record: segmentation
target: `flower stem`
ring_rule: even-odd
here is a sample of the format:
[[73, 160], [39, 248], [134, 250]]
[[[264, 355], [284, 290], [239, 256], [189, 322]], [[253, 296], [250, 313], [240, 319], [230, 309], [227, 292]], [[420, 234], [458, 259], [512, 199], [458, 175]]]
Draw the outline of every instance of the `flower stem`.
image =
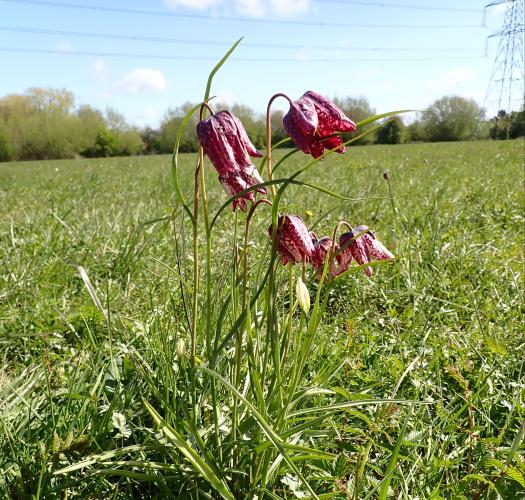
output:
[[[282, 97], [286, 99], [291, 103], [291, 99], [285, 94], [281, 93], [277, 93], [271, 97], [269, 101], [267, 106], [266, 121], [266, 144], [267, 148], [266, 163], [267, 172], [268, 176], [268, 180], [272, 180], [271, 159], [271, 151], [272, 147], [271, 138], [271, 106], [274, 100], [278, 98], [278, 97]], [[275, 197], [276, 191], [274, 184], [270, 186], [272, 197]]]
[[[202, 207], [206, 239], [206, 348], [207, 358], [211, 360], [212, 344], [211, 334], [212, 328], [212, 309], [212, 293], [211, 268], [212, 264], [211, 245], [211, 233], [205, 183], [204, 156], [202, 146], [199, 150], [200, 174], [200, 183]], [[222, 462], [222, 448], [220, 445], [220, 435], [218, 423], [219, 418], [215, 380], [211, 379], [211, 392], [212, 404], [214, 415], [213, 421], [214, 425], [214, 435], [215, 445], [219, 455], [219, 462]], [[206, 108], [213, 115], [213, 109], [205, 102], [203, 102], [200, 109], [200, 121], [204, 120], [204, 109]]]
[[198, 237], [198, 218], [199, 196], [199, 176], [203, 161], [203, 150], [201, 146], [200, 150], [198, 163], [194, 175], [194, 196], [192, 230], [193, 244], [193, 289], [192, 310], [191, 333], [190, 360], [191, 388], [190, 392], [191, 396], [191, 414], [194, 426], [197, 426], [197, 402], [195, 361], [196, 355], [197, 331], [198, 300], [199, 284], [199, 260]]

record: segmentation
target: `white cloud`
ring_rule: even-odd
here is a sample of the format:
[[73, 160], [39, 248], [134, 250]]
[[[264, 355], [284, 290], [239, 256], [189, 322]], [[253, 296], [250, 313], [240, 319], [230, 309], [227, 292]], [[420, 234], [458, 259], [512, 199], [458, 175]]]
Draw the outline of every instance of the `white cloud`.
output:
[[148, 91], [159, 92], [164, 91], [167, 87], [167, 82], [162, 72], [158, 70], [148, 69], [136, 69], [126, 74], [116, 83], [114, 88], [117, 90], [133, 93]]
[[290, 16], [300, 14], [306, 12], [309, 4], [309, 0], [270, 0], [270, 2], [273, 13], [283, 16]]
[[389, 91], [393, 89], [393, 83], [391, 82], [384, 82], [383, 85], [383, 89], [387, 91]]
[[236, 8], [241, 14], [250, 16], [255, 17], [260, 17], [264, 15], [266, 11], [265, 4], [266, 2], [263, 0], [235, 0]]
[[474, 77], [477, 73], [477, 69], [468, 67], [466, 68], [460, 68], [448, 71], [439, 75], [434, 80], [427, 80], [426, 84], [426, 88], [432, 91], [444, 93], [455, 89], [467, 81]]
[[98, 58], [93, 62], [92, 67], [93, 74], [95, 79], [99, 81], [106, 81], [109, 75], [109, 67], [106, 61], [102, 58]]
[[222, 2], [222, 0], [165, 0], [165, 5], [170, 8], [176, 9], [178, 7], [183, 7], [190, 8], [198, 10], [203, 10], [207, 8], [211, 7]]
[[300, 14], [306, 12], [309, 6], [309, 0], [214, 0], [164, 0], [164, 4], [169, 8], [175, 9], [181, 7], [189, 8], [197, 10], [204, 10], [224, 3], [231, 6], [238, 12], [244, 15], [252, 17], [259, 17], [273, 15], [288, 17]]
[[309, 0], [235, 0], [235, 4], [238, 11], [245, 15], [249, 15], [253, 17], [260, 17], [266, 15], [274, 15], [288, 17], [300, 14], [307, 11], [309, 4]]

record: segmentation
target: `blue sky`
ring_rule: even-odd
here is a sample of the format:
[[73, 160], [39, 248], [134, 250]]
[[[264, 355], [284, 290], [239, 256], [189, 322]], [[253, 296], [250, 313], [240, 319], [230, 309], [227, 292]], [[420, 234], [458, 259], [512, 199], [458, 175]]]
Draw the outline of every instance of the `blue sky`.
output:
[[149, 2], [116, 0], [66, 0], [59, 2], [36, 0], [0, 0], [0, 96], [22, 92], [32, 86], [65, 88], [74, 92], [78, 104], [90, 104], [101, 110], [111, 106], [136, 125], [158, 125], [167, 109], [188, 101], [197, 102], [202, 98], [208, 73], [234, 40], [244, 35], [243, 43], [215, 78], [212, 93], [223, 101], [246, 104], [262, 114], [268, 100], [275, 92], [284, 92], [296, 99], [307, 90], [315, 90], [329, 97], [366, 96], [377, 112], [406, 108], [421, 109], [443, 95], [459, 94], [483, 103], [499, 39], [490, 39], [485, 57], [486, 37], [502, 26], [505, 6], [487, 8], [484, 27], [483, 7], [488, 3], [474, 0], [384, 0], [378, 1], [322, 0], [153, 0]]

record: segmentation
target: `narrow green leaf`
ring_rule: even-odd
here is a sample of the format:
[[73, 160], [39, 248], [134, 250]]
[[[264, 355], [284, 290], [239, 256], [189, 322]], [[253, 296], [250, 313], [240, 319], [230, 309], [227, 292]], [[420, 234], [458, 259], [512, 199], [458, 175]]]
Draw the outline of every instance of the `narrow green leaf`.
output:
[[401, 110], [393, 111], [377, 115], [367, 118], [361, 121], [356, 123], [356, 126], [358, 129], [363, 126], [381, 119], [384, 118], [404, 113], [413, 112], [417, 112], [417, 110], [407, 109], [403, 109], [405, 110]]
[[177, 447], [194, 468], [198, 472], [203, 476], [224, 499], [231, 500], [235, 500], [235, 498], [224, 481], [220, 479], [203, 459], [199, 455], [196, 451], [174, 428], [170, 426], [148, 402], [144, 401], [145, 406], [157, 425], [164, 435], [173, 445]]
[[297, 476], [315, 499], [319, 498], [310, 485], [303, 476], [297, 467], [290, 458], [286, 452], [283, 441], [273, 429], [272, 427], [252, 404], [226, 380], [217, 373], [205, 367], [201, 366], [196, 368], [211, 376], [222, 383], [226, 387], [249, 409], [253, 417], [276, 449], [280, 452], [284, 460]]
[[144, 451], [154, 451], [164, 447], [159, 446], [133, 445], [126, 447], [117, 449], [91, 456], [81, 462], [66, 467], [53, 472], [54, 475], [65, 474], [87, 467], [94, 464], [106, 462], [111, 458], [129, 453]]
[[391, 399], [368, 399], [366, 400], [357, 400], [329, 405], [306, 408], [293, 412], [288, 415], [291, 418], [318, 412], [322, 412], [328, 415], [335, 412], [358, 406], [382, 404], [433, 404], [433, 402], [411, 400]]
[[186, 114], [178, 129], [175, 141], [173, 154], [172, 155], [172, 180], [177, 200], [179, 201], [190, 218], [193, 224], [195, 222], [195, 218], [184, 198], [180, 186], [178, 178], [178, 163], [179, 145], [186, 127], [189, 121], [195, 112], [201, 108], [201, 102], [199, 104], [190, 109]]
[[216, 65], [212, 70], [209, 75], [207, 82], [204, 98], [204, 102], [207, 102], [210, 94], [212, 81], [214, 76], [241, 42], [243, 40], [243, 36], [237, 40]]

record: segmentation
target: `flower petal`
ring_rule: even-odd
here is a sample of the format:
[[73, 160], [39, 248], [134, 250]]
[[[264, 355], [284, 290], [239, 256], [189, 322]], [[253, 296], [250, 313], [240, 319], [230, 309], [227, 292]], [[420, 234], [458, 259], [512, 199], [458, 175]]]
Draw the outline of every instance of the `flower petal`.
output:
[[197, 133], [199, 141], [203, 148], [205, 153], [209, 158], [220, 176], [224, 176], [234, 172], [239, 169], [233, 149], [229, 143], [224, 130], [219, 121], [213, 116], [200, 122], [197, 127]]
[[[278, 250], [281, 257], [281, 262], [286, 263], [282, 261], [295, 263], [296, 262], [309, 262], [314, 252], [314, 247], [308, 230], [300, 217], [292, 215], [279, 216], [277, 235], [279, 245]], [[268, 230], [271, 238], [273, 234], [273, 229], [271, 225]]]
[[[257, 184], [260, 184], [264, 182], [254, 165], [250, 165], [244, 169], [241, 173], [241, 175], [246, 182], [249, 187], [253, 186]], [[267, 192], [266, 188], [260, 186], [256, 191], [265, 195]]]
[[[238, 174], [234, 174], [229, 176], [219, 177], [219, 181], [220, 181], [224, 189], [229, 196], [233, 196], [238, 193], [250, 187], [246, 181]], [[235, 210], [238, 205], [242, 211], [246, 211], [247, 207], [245, 200], [248, 200], [254, 202], [255, 200], [255, 195], [253, 192], [249, 192], [240, 197], [234, 200], [232, 204], [232, 210]]]
[[253, 157], [261, 157], [264, 155], [258, 151], [250, 140], [248, 136], [244, 127], [239, 119], [234, 115], [228, 112], [226, 112], [230, 114], [237, 128], [238, 135], [241, 141], [245, 147], [249, 155]]
[[353, 132], [356, 128], [355, 123], [346, 116], [342, 110], [331, 101], [323, 96], [313, 91], [308, 91], [302, 96], [309, 98], [313, 103], [319, 117], [319, 123], [317, 131], [317, 134], [324, 137], [335, 132]]

